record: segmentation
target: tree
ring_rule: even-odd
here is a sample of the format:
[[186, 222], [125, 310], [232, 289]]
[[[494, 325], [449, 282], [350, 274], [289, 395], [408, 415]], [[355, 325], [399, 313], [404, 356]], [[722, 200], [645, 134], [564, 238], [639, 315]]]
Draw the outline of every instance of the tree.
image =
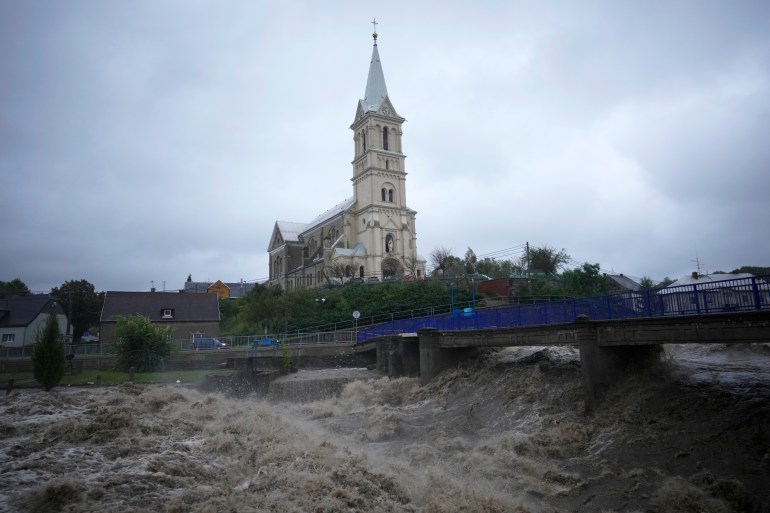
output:
[[406, 256], [403, 260], [404, 260], [404, 264], [406, 269], [411, 275], [416, 277], [419, 266], [419, 261], [414, 257], [410, 256]]
[[465, 254], [464, 261], [465, 270], [467, 274], [475, 274], [476, 272], [477, 257], [474, 251], [473, 251], [469, 246]]
[[526, 252], [521, 258], [521, 264], [523, 268], [530, 270], [538, 270], [550, 274], [554, 274], [567, 264], [571, 259], [570, 255], [563, 249], [557, 250], [553, 247], [546, 245], [539, 247], [530, 247], [527, 256]]
[[126, 370], [133, 368], [139, 371], [150, 371], [156, 369], [163, 360], [167, 360], [171, 353], [171, 336], [173, 329], [169, 327], [154, 326], [148, 317], [139, 314], [131, 316], [118, 316], [115, 328], [115, 351], [119, 365]]
[[441, 270], [441, 275], [445, 274], [446, 269], [447, 265], [452, 257], [452, 250], [445, 247], [440, 247], [435, 249], [430, 253], [429, 257], [435, 273]]
[[191, 283], [192, 281], [191, 272], [190, 275], [189, 273], [186, 281], [187, 283]]
[[38, 336], [32, 352], [31, 358], [33, 366], [33, 374], [36, 381], [42, 385], [45, 391], [49, 391], [54, 387], [59, 384], [64, 374], [65, 366], [65, 352], [61, 337], [58, 320], [56, 314], [50, 314], [42, 334]]
[[0, 297], [19, 296], [23, 296], [30, 295], [31, 292], [27, 285], [18, 278], [16, 278], [8, 282], [0, 280]]
[[598, 295], [606, 293], [608, 289], [607, 281], [600, 271], [600, 263], [590, 264], [586, 262], [582, 266], [562, 273], [562, 281], [565, 293], [574, 296], [582, 297]]
[[64, 282], [60, 287], [56, 287], [51, 290], [51, 295], [60, 301], [67, 314], [72, 327], [73, 340], [77, 341], [90, 327], [98, 323], [103, 302], [103, 293], [97, 293], [93, 285], [85, 279]]
[[654, 282], [653, 281], [650, 277], [646, 276], [644, 276], [640, 281], [639, 285], [641, 290], [649, 290], [655, 288]]

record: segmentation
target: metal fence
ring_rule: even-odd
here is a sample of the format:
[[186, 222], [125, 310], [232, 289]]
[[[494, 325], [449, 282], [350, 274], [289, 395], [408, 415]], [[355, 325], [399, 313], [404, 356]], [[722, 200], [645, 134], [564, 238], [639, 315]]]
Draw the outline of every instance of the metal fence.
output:
[[[227, 350], [251, 350], [259, 347], [261, 339], [272, 338], [281, 344], [300, 345], [345, 343], [361, 343], [376, 337], [415, 332], [422, 328], [434, 328], [444, 331], [497, 328], [573, 322], [581, 314], [593, 320], [604, 320], [706, 314], [724, 312], [770, 309], [770, 276], [751, 278], [743, 278], [640, 291], [623, 292], [583, 298], [550, 298], [546, 301], [476, 309], [475, 302], [437, 306], [375, 316], [361, 317], [356, 324], [344, 323], [318, 327], [314, 330], [261, 335], [215, 337], [227, 344]], [[111, 344], [91, 343], [65, 345], [66, 354], [87, 355], [112, 354]], [[22, 358], [31, 356], [32, 346], [0, 348], [0, 358]], [[173, 340], [174, 349], [182, 351], [195, 351], [193, 339]]]
[[755, 277], [702, 283], [657, 289], [616, 293], [590, 297], [564, 299], [536, 304], [521, 304], [482, 309], [462, 308], [446, 314], [410, 319], [399, 319], [362, 329], [357, 333], [357, 344], [377, 337], [403, 333], [411, 333], [423, 328], [435, 328], [442, 331], [465, 330], [551, 324], [572, 322], [581, 314], [593, 320], [604, 320], [705, 314], [738, 311], [750, 311], [770, 308], [770, 284], [767, 277]]

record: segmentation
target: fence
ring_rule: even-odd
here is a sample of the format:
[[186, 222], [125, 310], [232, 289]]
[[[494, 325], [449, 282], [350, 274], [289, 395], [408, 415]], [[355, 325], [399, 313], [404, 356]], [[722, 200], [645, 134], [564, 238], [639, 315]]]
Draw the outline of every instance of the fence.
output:
[[573, 322], [581, 314], [593, 320], [604, 320], [681, 315], [697, 315], [722, 312], [749, 311], [770, 308], [770, 284], [766, 281], [768, 277], [757, 277], [701, 283], [658, 289], [615, 293], [590, 297], [564, 299], [542, 303], [505, 306], [484, 309], [462, 308], [445, 314], [420, 318], [395, 320], [359, 330], [356, 343], [361, 343], [373, 338], [401, 333], [411, 333], [423, 328], [434, 328], [443, 331], [483, 329]]
[[[283, 344], [301, 345], [343, 343], [361, 343], [376, 337], [402, 333], [413, 333], [422, 328], [434, 328], [444, 331], [497, 328], [573, 322], [580, 314], [594, 320], [604, 320], [683, 315], [697, 315], [724, 312], [770, 309], [770, 276], [761, 277], [732, 279], [715, 282], [705, 281], [697, 284], [640, 291], [623, 292], [583, 298], [549, 298], [545, 301], [539, 301], [535, 298], [529, 303], [477, 309], [472, 302], [423, 308], [374, 316], [360, 317], [357, 323], [343, 322], [317, 327], [313, 330], [270, 334], [264, 336], [225, 336], [216, 338], [227, 344], [227, 349], [242, 350], [252, 349], [264, 338], [272, 338]], [[66, 354], [87, 355], [108, 354], [112, 352], [109, 343], [66, 344]], [[0, 348], [0, 358], [30, 357], [32, 346]], [[181, 351], [195, 351], [193, 340], [173, 340], [174, 347]]]

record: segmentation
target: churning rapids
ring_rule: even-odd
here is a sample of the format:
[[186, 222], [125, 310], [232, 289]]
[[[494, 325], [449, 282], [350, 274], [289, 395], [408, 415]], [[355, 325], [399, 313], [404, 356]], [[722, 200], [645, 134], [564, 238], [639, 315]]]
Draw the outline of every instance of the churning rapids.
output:
[[669, 347], [659, 369], [630, 377], [608, 396], [594, 417], [584, 416], [578, 353], [572, 348], [513, 348], [490, 352], [442, 374], [422, 388], [416, 379], [372, 379], [349, 382], [335, 398], [299, 403], [202, 393], [184, 386], [142, 386], [131, 384], [90, 389], [16, 390], [0, 399], [0, 511], [19, 512], [554, 512], [770, 512], [770, 352], [767, 345]]

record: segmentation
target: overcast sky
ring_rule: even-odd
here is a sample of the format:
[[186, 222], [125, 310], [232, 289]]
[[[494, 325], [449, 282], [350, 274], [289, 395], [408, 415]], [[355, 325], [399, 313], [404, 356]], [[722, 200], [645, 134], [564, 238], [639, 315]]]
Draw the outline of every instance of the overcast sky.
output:
[[189, 273], [195, 280], [260, 281], [268, 277], [267, 245], [276, 220], [306, 222], [352, 195], [353, 120], [358, 99], [363, 96], [372, 48], [372, 17], [377, 18], [378, 46], [390, 98], [402, 117], [408, 206], [417, 211], [418, 252], [426, 258], [438, 246], [449, 248], [461, 258], [469, 246], [478, 254], [517, 259], [525, 242], [565, 249], [576, 263], [601, 263], [602, 270], [658, 280], [691, 273], [698, 258], [702, 271], [728, 271], [743, 265], [770, 266], [770, 1], [725, 1], [381, 2], [253, 1], [6, 1], [0, 5], [0, 280], [22, 279], [33, 291], [46, 291], [68, 280], [87, 279], [99, 290], [180, 289]]

